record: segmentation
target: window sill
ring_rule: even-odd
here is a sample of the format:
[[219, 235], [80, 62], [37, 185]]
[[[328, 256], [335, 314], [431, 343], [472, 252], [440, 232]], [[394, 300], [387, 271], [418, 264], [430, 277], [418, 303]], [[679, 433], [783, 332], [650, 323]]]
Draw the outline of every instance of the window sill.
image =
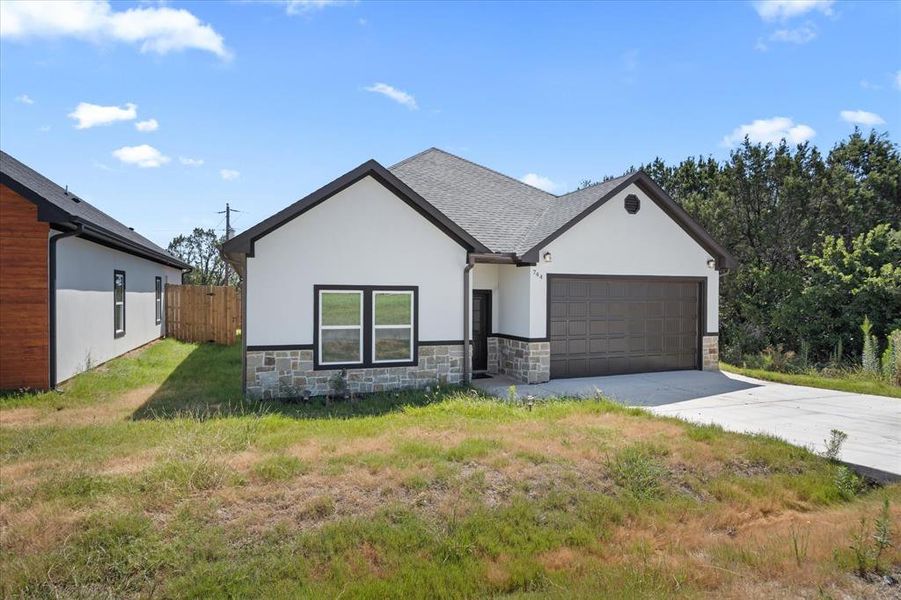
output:
[[392, 368], [418, 366], [418, 360], [410, 361], [386, 362], [353, 363], [347, 364], [329, 364], [325, 365], [314, 363], [313, 371], [341, 370], [342, 369], [352, 370], [369, 369]]

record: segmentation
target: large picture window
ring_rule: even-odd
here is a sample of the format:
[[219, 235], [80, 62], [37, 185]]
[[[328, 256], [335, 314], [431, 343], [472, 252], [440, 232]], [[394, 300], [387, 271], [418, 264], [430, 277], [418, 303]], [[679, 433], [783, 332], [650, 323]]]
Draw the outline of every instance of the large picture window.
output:
[[157, 325], [161, 324], [162, 318], [162, 278], [158, 276], [155, 279], [155, 322]]
[[126, 275], [124, 271], [114, 270], [114, 338], [124, 337], [125, 333], [126, 321], [125, 305], [126, 295]]
[[316, 285], [315, 289], [315, 368], [385, 366], [408, 366], [416, 364], [417, 332], [417, 288], [397, 286], [324, 286]]

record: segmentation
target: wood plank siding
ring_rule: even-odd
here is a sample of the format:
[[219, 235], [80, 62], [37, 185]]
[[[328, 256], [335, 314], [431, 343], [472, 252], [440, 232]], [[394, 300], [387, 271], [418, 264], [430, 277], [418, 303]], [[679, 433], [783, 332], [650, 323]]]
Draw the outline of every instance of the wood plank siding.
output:
[[49, 386], [48, 237], [49, 224], [38, 221], [36, 206], [6, 186], [0, 184], [0, 389], [38, 388], [43, 389]]

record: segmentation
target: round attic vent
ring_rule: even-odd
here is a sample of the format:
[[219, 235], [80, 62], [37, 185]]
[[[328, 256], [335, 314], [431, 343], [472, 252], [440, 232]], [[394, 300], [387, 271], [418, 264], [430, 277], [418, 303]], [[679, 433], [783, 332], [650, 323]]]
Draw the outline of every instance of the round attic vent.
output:
[[640, 207], [640, 201], [638, 197], [634, 194], [630, 194], [625, 198], [624, 202], [624, 206], [626, 210], [629, 214], [635, 214], [639, 211]]

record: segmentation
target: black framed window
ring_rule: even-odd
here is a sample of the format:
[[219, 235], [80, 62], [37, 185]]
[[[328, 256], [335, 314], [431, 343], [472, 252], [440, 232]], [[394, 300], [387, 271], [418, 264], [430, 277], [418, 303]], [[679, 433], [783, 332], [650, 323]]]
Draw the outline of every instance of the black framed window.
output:
[[162, 278], [158, 276], [155, 279], [155, 323], [158, 325], [162, 322]]
[[314, 285], [314, 368], [319, 369], [406, 366], [417, 365], [418, 359], [418, 286], [338, 286]]
[[114, 288], [113, 292], [114, 306], [114, 338], [124, 337], [126, 330], [126, 275], [124, 271], [118, 270], [114, 270]]

